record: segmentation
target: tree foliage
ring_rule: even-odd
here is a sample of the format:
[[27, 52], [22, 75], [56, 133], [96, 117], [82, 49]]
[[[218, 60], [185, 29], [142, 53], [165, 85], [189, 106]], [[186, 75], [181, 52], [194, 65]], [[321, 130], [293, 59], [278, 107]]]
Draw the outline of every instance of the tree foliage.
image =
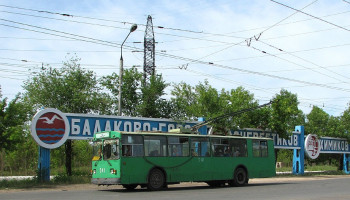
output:
[[88, 71], [81, 68], [78, 58], [71, 58], [68, 62], [64, 62], [62, 68], [54, 68], [50, 66], [44, 68], [36, 75], [26, 81], [23, 87], [25, 91], [25, 94], [29, 101], [36, 108], [47, 107], [56, 108], [63, 112], [82, 113], [91, 113], [104, 114], [109, 113], [109, 109], [111, 104], [107, 94], [100, 92], [101, 88], [93, 71]]
[[[30, 135], [27, 130], [28, 125], [27, 122], [29, 118], [30, 114], [30, 109], [20, 96], [19, 93], [15, 98], [9, 102], [7, 98], [2, 99], [1, 88], [0, 89], [0, 165], [1, 175], [5, 168], [8, 168], [11, 172], [14, 164], [21, 165], [27, 167], [31, 160], [27, 160], [31, 156], [24, 156], [31, 152], [30, 151], [27, 145], [28, 140], [30, 140]], [[17, 152], [23, 153], [18, 157], [21, 159], [16, 159], [17, 157], [13, 155], [17, 150], [21, 150]]]
[[305, 125], [305, 131], [306, 133], [315, 134], [320, 136], [324, 136], [328, 131], [328, 125], [330, 117], [327, 113], [318, 107], [314, 105], [311, 111], [307, 116], [306, 114], [307, 119], [307, 123]]
[[[140, 92], [142, 77], [142, 73], [138, 72], [134, 66], [133, 68], [124, 70], [123, 78], [122, 93], [122, 113], [128, 116], [137, 116], [138, 105], [140, 101]], [[117, 107], [119, 99], [118, 100], [119, 88], [119, 75], [115, 73], [111, 73], [113, 74], [105, 76], [100, 79], [101, 85], [105, 87], [111, 94], [114, 106], [113, 107], [112, 113], [117, 114], [118, 112]]]
[[347, 138], [349, 141], [350, 139], [350, 105], [349, 108], [346, 109], [343, 113], [339, 120], [340, 120], [340, 121], [342, 128], [339, 132], [340, 132], [339, 135], [340, 137]]
[[[150, 76], [149, 81], [143, 81], [143, 74], [137, 71], [137, 70], [134, 66], [133, 68], [124, 70], [122, 86], [122, 100], [121, 104], [122, 110], [123, 115], [134, 116], [148, 117], [159, 118], [169, 118], [172, 106], [171, 102], [161, 97], [165, 94], [164, 90], [169, 84], [165, 83], [161, 75], [154, 75]], [[119, 87], [119, 76], [114, 73], [111, 75], [101, 78], [101, 84], [109, 90], [113, 98], [113, 102], [117, 105], [118, 101]], [[114, 113], [117, 113], [117, 108], [115, 107]]]
[[282, 137], [286, 137], [290, 132], [294, 131], [295, 125], [304, 125], [304, 116], [301, 110], [298, 109], [298, 103], [297, 95], [290, 92], [286, 90], [282, 89], [279, 94], [276, 95], [273, 99], [272, 109], [271, 114], [271, 120], [269, 126], [271, 130], [277, 133]]
[[[187, 119], [195, 120], [199, 117], [205, 117], [207, 120], [215, 118], [219, 116], [258, 106], [258, 102], [254, 98], [253, 94], [241, 87], [227, 91], [223, 89], [220, 92], [216, 89], [209, 85], [208, 80], [193, 87], [185, 83], [175, 84], [171, 94], [175, 97], [172, 100], [175, 106], [174, 112], [176, 117], [180, 119]], [[255, 110], [226, 118], [218, 121], [214, 121], [211, 125], [215, 127], [220, 134], [227, 134], [228, 130], [248, 127], [267, 127], [269, 117], [266, 117], [270, 110], [266, 108], [263, 110]]]
[[[18, 94], [14, 99], [7, 103], [7, 98], [2, 99], [0, 102], [0, 149], [4, 149], [7, 151], [13, 150], [17, 144], [23, 141], [24, 137], [27, 133], [25, 131], [27, 121], [29, 117], [29, 108], [26, 104], [22, 102]], [[1, 98], [1, 93], [0, 96]]]
[[[161, 75], [153, 75], [149, 77], [149, 82], [147, 81], [143, 81], [141, 89], [140, 100], [141, 100], [139, 106], [138, 111], [139, 115], [144, 117], [163, 118], [168, 118], [170, 114], [170, 110], [165, 108], [168, 108], [169, 106], [166, 102], [167, 100], [162, 98], [162, 96], [165, 95], [164, 89], [169, 85], [167, 84], [166, 84]], [[166, 106], [162, 108], [161, 106]]]
[[[64, 62], [62, 68], [57, 69], [49, 66], [46, 68], [42, 68], [40, 72], [29, 79], [24, 84], [25, 96], [29, 103], [36, 109], [43, 107], [48, 108], [56, 108], [63, 112], [70, 113], [85, 113], [106, 114], [110, 113], [111, 102], [109, 96], [105, 93], [101, 92], [101, 88], [93, 71], [88, 71], [81, 68], [79, 61], [80, 59], [72, 57], [68, 62]], [[72, 174], [71, 166], [72, 156], [72, 141], [68, 140], [65, 144], [66, 168], [68, 176]]]

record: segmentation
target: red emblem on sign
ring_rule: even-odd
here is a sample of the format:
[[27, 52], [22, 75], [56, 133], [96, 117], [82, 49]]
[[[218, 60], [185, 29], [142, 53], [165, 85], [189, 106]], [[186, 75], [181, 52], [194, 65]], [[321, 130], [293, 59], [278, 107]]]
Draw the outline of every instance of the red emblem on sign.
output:
[[305, 152], [308, 157], [312, 159], [316, 159], [319, 156], [320, 152], [320, 146], [319, 141], [316, 135], [309, 134], [306, 138], [305, 141]]
[[50, 108], [41, 111], [37, 113], [33, 119], [32, 124], [32, 130], [31, 134], [35, 140], [39, 145], [49, 149], [56, 148], [60, 146], [67, 140], [69, 132], [69, 126], [68, 121], [65, 115], [59, 111], [55, 109], [50, 109]]
[[48, 144], [54, 144], [60, 141], [64, 135], [65, 131], [65, 124], [62, 117], [55, 113], [51, 112], [43, 115], [39, 118], [36, 124], [36, 132], [41, 141]]

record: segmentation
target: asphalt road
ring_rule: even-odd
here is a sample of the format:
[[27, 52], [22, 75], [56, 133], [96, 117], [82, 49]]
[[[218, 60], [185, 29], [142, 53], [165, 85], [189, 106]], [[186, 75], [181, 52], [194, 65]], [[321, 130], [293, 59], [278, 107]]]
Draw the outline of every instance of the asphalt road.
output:
[[154, 192], [150, 192], [144, 189], [137, 189], [131, 192], [125, 190], [118, 186], [108, 187], [99, 187], [92, 185], [81, 185], [61, 186], [54, 188], [27, 190], [0, 190], [0, 200], [57, 200], [92, 200], [101, 199], [105, 200], [134, 199], [150, 199], [154, 200], [167, 199], [171, 200], [178, 199], [184, 200], [188, 199], [193, 200], [205, 200], [228, 199], [233, 200], [246, 199], [267, 199], [271, 200], [278, 199], [296, 199], [300, 200], [305, 199], [315, 199], [319, 200], [326, 199], [350, 199], [350, 176], [319, 176], [317, 177], [311, 177], [254, 179], [250, 181], [249, 185], [245, 187], [229, 187], [211, 188], [203, 183], [183, 183], [178, 185], [170, 186], [167, 190]]

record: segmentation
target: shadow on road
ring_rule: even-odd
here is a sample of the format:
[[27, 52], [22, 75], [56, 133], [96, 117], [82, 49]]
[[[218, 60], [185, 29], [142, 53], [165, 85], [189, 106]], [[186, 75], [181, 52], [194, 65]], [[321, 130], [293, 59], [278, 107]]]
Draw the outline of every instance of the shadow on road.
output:
[[[217, 187], [212, 187], [205, 185], [191, 186], [171, 185], [169, 187], [162, 190], [156, 192], [176, 191], [180, 191], [197, 190], [208, 190], [227, 189], [238, 189], [250, 187], [261, 187], [275, 185], [284, 185], [295, 184], [297, 183], [290, 182], [288, 183], [258, 183], [248, 184], [247, 186], [241, 187], [232, 187], [225, 185], [227, 186]], [[145, 188], [140, 188], [140, 186], [133, 190], [122, 189], [124, 188], [118, 189], [108, 189], [98, 190], [101, 191], [114, 192], [127, 193], [131, 193], [148, 192], [152, 192]]]

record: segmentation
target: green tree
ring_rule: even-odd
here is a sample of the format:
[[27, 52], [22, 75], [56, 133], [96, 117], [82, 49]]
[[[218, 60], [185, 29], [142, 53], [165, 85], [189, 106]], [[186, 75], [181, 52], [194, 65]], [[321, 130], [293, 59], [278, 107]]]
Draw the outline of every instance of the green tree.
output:
[[175, 112], [174, 116], [175, 116], [180, 120], [197, 120], [198, 117], [213, 118], [217, 116], [222, 114], [224, 101], [223, 103], [220, 97], [219, 92], [214, 88], [210, 86], [207, 80], [203, 83], [200, 83], [194, 87], [190, 86], [190, 85], [183, 82], [173, 86], [174, 88], [171, 93], [174, 97], [172, 100], [175, 106]]
[[29, 113], [30, 109], [22, 100], [18, 94], [14, 99], [7, 103], [7, 98], [2, 99], [1, 90], [0, 91], [0, 100], [1, 98], [0, 105], [0, 153], [1, 171], [3, 171], [5, 165], [4, 161], [10, 159], [5, 159], [6, 155], [7, 155], [18, 147], [17, 145], [22, 143], [28, 135], [28, 131], [26, 131], [26, 123], [29, 118]]
[[343, 113], [340, 118], [340, 122], [342, 129], [339, 131], [342, 131], [338, 134], [340, 134], [339, 137], [346, 138], [349, 140], [350, 140], [350, 105], [349, 108], [346, 109]]
[[273, 99], [274, 103], [272, 103], [271, 118], [270, 125], [269, 123], [269, 128], [277, 133], [282, 137], [287, 137], [290, 132], [294, 131], [295, 125], [304, 125], [304, 114], [298, 108], [299, 101], [298, 103], [297, 95], [287, 91], [287, 90], [282, 89], [279, 94], [276, 95]]
[[[227, 113], [239, 111], [245, 109], [253, 108], [258, 106], [258, 101], [254, 99], [254, 95], [249, 92], [242, 87], [237, 87], [236, 89], [232, 89], [228, 92], [222, 91], [220, 95], [224, 102], [223, 107], [223, 113]], [[236, 115], [229, 118], [227, 126], [231, 129], [246, 128], [254, 127], [255, 128], [260, 126], [261, 122], [259, 117], [257, 116], [258, 110], [250, 110], [252, 111], [241, 113], [243, 114]]]
[[199, 117], [196, 113], [196, 112], [193, 107], [196, 103], [197, 99], [196, 98], [196, 94], [193, 87], [185, 82], [182, 82], [178, 84], [173, 84], [173, 88], [171, 91], [171, 95], [173, 96], [171, 99], [171, 103], [172, 101], [173, 108], [171, 116], [172, 118], [180, 121], [191, 120], [196, 120], [197, 117]]
[[[134, 66], [133, 68], [124, 70], [123, 74], [122, 97], [121, 103], [122, 107], [122, 112], [124, 115], [133, 116], [151, 117], [158, 118], [169, 118], [173, 107], [172, 102], [162, 98], [165, 94], [164, 90], [169, 84], [165, 83], [161, 75], [154, 75], [150, 76], [149, 81], [145, 82], [143, 79], [143, 74], [137, 71], [137, 70]], [[118, 101], [119, 87], [119, 76], [114, 73], [112, 75], [106, 76], [100, 79], [101, 84], [109, 90], [112, 96], [114, 105], [117, 105]], [[112, 112], [117, 113], [117, 108]]]
[[346, 130], [344, 129], [344, 125], [342, 124], [341, 117], [339, 116], [330, 116], [328, 121], [327, 128], [328, 136], [336, 137], [341, 138], [346, 138], [350, 139], [350, 137], [347, 137]]
[[[165, 102], [168, 100], [161, 98], [165, 94], [164, 90], [169, 84], [165, 83], [161, 75], [153, 75], [149, 77], [149, 82], [147, 81], [143, 81], [141, 89], [140, 99], [140, 103], [138, 107], [138, 111], [139, 115], [143, 117], [164, 118], [169, 118], [170, 112], [170, 110], [165, 110], [168, 106], [169, 105]], [[166, 106], [162, 108], [161, 106]]]
[[[307, 116], [307, 122], [305, 125], [305, 132], [308, 134], [315, 134], [320, 137], [324, 136], [333, 137], [345, 138], [345, 131], [344, 126], [341, 121], [341, 117], [337, 117], [331, 116], [324, 111], [320, 108], [314, 105], [313, 108]], [[330, 165], [333, 164], [338, 163], [338, 169], [342, 171], [343, 165], [343, 158], [341, 154], [326, 154], [320, 156], [317, 160], [318, 163], [322, 163]], [[310, 160], [308, 162], [314, 162], [316, 161]]]
[[307, 119], [307, 123], [305, 125], [305, 130], [306, 134], [315, 134], [319, 136], [324, 136], [329, 134], [328, 131], [328, 124], [330, 117], [327, 113], [320, 108], [314, 105], [310, 113], [306, 115]]
[[[138, 116], [138, 106], [140, 102], [140, 91], [142, 79], [142, 73], [138, 72], [134, 66], [133, 68], [124, 70], [123, 78], [122, 93], [122, 103], [121, 101], [122, 109], [122, 113], [129, 116]], [[110, 92], [112, 96], [114, 106], [113, 115], [118, 113], [117, 107], [119, 99], [118, 100], [119, 88], [119, 76], [115, 73], [110, 74], [112, 75], [105, 76], [100, 79], [101, 85], [107, 88]]]
[[[172, 99], [176, 108], [174, 110], [177, 118], [196, 120], [199, 117], [204, 117], [208, 120], [222, 115], [236, 112], [245, 109], [253, 108], [259, 105], [258, 103], [254, 98], [253, 94], [241, 87], [227, 91], [223, 89], [219, 92], [214, 88], [209, 85], [208, 80], [193, 87], [185, 83], [175, 84], [171, 94], [176, 98]], [[268, 108], [263, 110], [254, 110], [237, 115], [215, 121], [211, 124], [216, 128], [219, 134], [226, 133], [231, 129], [236, 129], [246, 127], [267, 127], [269, 118], [267, 117], [270, 111]]]
[[[23, 87], [25, 91], [25, 95], [32, 106], [36, 109], [44, 107], [56, 108], [63, 112], [72, 113], [89, 113], [106, 114], [110, 113], [111, 102], [108, 94], [101, 92], [102, 90], [93, 71], [84, 70], [79, 63], [80, 59], [72, 57], [69, 61], [63, 63], [62, 67], [57, 69], [49, 66], [46, 68], [42, 68], [40, 72], [25, 82]], [[71, 164], [72, 158], [72, 140], [67, 140], [65, 144], [66, 168], [67, 176], [72, 174]]]

